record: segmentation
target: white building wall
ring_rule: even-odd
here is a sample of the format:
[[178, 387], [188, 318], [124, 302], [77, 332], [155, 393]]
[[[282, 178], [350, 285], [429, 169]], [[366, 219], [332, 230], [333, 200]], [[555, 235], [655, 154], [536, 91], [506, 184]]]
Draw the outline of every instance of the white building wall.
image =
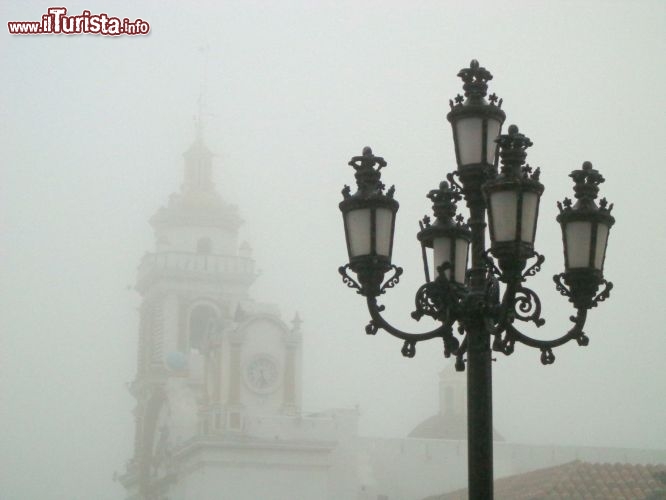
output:
[[169, 498], [175, 500], [327, 500], [327, 468], [244, 465], [236, 465], [227, 464], [223, 467], [207, 465], [178, 483], [178, 487]]
[[361, 448], [367, 450], [375, 473], [378, 494], [385, 495], [388, 500], [420, 500], [428, 496], [454, 490], [466, 486], [467, 476], [467, 453], [466, 442], [429, 439], [373, 439], [361, 438]]
[[326, 443], [270, 442], [253, 440], [241, 443], [224, 442], [209, 442], [189, 452], [179, 467], [178, 480], [168, 495], [171, 500], [328, 500], [328, 476], [331, 445]]

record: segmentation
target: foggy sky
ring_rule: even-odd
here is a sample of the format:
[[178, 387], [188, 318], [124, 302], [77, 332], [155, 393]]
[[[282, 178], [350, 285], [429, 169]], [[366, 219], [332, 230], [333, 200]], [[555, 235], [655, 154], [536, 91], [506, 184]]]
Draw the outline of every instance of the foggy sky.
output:
[[[572, 309], [555, 291], [550, 277], [563, 269], [563, 258], [555, 202], [573, 194], [569, 172], [588, 160], [607, 178], [600, 192], [616, 205], [605, 270], [615, 285], [609, 300], [592, 311], [586, 328], [591, 345], [557, 348], [557, 362], [546, 368], [539, 363], [539, 351], [520, 346], [508, 359], [499, 353], [494, 368], [494, 426], [511, 442], [666, 449], [664, 286], [662, 264], [666, 231], [662, 222], [665, 143], [664, 101], [666, 4], [662, 2], [445, 2], [201, 2], [198, 7], [180, 2], [67, 2], [71, 14], [87, 10], [149, 21], [152, 33], [136, 37], [2, 35], [0, 78], [1, 218], [0, 386], [0, 500], [108, 500], [122, 497], [122, 488], [110, 479], [132, 455], [132, 398], [124, 385], [135, 376], [139, 295], [132, 289], [139, 258], [154, 245], [148, 219], [180, 187], [184, 152], [193, 140], [198, 97], [204, 93], [205, 140], [215, 155], [215, 178], [223, 198], [237, 205], [245, 222], [240, 236], [250, 242], [261, 275], [252, 289], [254, 299], [279, 304], [286, 321], [298, 310], [304, 322], [304, 410], [360, 406], [362, 435], [400, 437], [437, 411], [438, 373], [452, 361], [443, 359], [439, 342], [418, 344], [414, 360], [401, 357], [401, 343], [384, 332], [369, 338], [362, 330], [369, 318], [362, 299], [341, 284], [336, 268], [347, 260], [338, 205], [342, 186], [354, 182], [348, 159], [368, 144], [389, 162], [382, 180], [395, 186], [399, 203], [394, 261], [405, 268], [404, 280], [384, 297], [388, 319], [402, 327], [423, 332], [427, 327], [410, 321], [414, 293], [423, 280], [416, 221], [431, 209], [424, 195], [455, 168], [447, 104], [462, 88], [456, 73], [474, 57], [494, 74], [489, 88], [503, 98], [508, 124], [515, 123], [534, 141], [527, 160], [542, 169], [543, 195], [535, 248], [547, 257], [543, 271], [527, 284], [541, 295], [547, 324], [535, 333], [546, 339], [564, 334]], [[3, 30], [7, 21], [39, 19], [51, 3], [12, 1], [0, 5]]]

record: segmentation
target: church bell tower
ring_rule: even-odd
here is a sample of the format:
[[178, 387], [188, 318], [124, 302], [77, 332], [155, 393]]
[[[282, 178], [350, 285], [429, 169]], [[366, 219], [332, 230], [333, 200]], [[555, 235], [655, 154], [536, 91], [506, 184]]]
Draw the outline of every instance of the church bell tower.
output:
[[250, 298], [249, 289], [256, 277], [250, 246], [238, 238], [242, 222], [236, 207], [225, 202], [217, 191], [213, 179], [213, 154], [204, 143], [202, 131], [198, 126], [195, 141], [184, 154], [184, 177], [181, 187], [150, 220], [155, 239], [154, 251], [144, 255], [139, 265], [136, 287], [141, 296], [136, 375], [129, 388], [136, 401], [134, 452], [120, 480], [128, 491], [128, 500], [169, 500], [208, 497], [193, 493], [191, 475], [197, 466], [193, 457], [206, 451], [227, 449], [257, 434], [257, 421], [295, 417], [301, 410], [301, 343], [300, 320], [296, 317], [290, 325], [285, 324], [274, 306], [256, 303]]

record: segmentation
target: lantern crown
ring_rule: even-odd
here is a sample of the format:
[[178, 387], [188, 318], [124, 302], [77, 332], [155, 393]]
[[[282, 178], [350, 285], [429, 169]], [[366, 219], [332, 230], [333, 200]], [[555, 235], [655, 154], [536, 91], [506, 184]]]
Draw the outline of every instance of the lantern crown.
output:
[[432, 209], [436, 218], [443, 221], [453, 219], [456, 214], [456, 202], [462, 200], [462, 195], [459, 190], [450, 187], [448, 182], [442, 181], [440, 184], [438, 189], [431, 190], [426, 196], [433, 202]]
[[460, 70], [457, 76], [461, 78], [464, 83], [463, 87], [466, 97], [471, 101], [480, 101], [486, 96], [488, 87], [487, 82], [493, 78], [491, 73], [485, 68], [480, 66], [478, 60], [474, 59], [470, 63], [469, 68], [464, 68]]
[[614, 221], [610, 213], [614, 207], [613, 203], [609, 204], [606, 198], [600, 199], [598, 207], [595, 201], [598, 195], [599, 187], [605, 180], [598, 170], [594, 169], [591, 162], [585, 161], [580, 169], [572, 171], [569, 176], [574, 180], [574, 196], [577, 200], [575, 205], [570, 198], [565, 198], [562, 203], [558, 202], [557, 205], [561, 214], [565, 215], [574, 211], [581, 212], [596, 212], [609, 217]]
[[[381, 180], [381, 169], [387, 166], [387, 162], [381, 157], [375, 156], [369, 146], [363, 148], [362, 155], [353, 157], [347, 164], [354, 168], [356, 181], [358, 190], [356, 195], [367, 197], [374, 195], [381, 195], [385, 187]], [[346, 185], [343, 194], [345, 198], [350, 196], [350, 190]], [[394, 189], [392, 186], [387, 193], [388, 198], [393, 198]]]
[[521, 133], [516, 125], [509, 125], [508, 134], [503, 134], [498, 137], [496, 141], [500, 147], [500, 156], [502, 165], [501, 169], [501, 173], [505, 175], [517, 177], [520, 175], [522, 167], [527, 156], [526, 150], [533, 145], [532, 141], [528, 137]]
[[[576, 205], [581, 208], [594, 208], [596, 205], [594, 200], [596, 199], [599, 191], [599, 185], [605, 181], [603, 177], [593, 166], [591, 162], [585, 160], [581, 169], [573, 171], [570, 176], [574, 181], [574, 195], [577, 200]], [[609, 210], [612, 209], [612, 204]], [[605, 202], [604, 209], [606, 204]]]

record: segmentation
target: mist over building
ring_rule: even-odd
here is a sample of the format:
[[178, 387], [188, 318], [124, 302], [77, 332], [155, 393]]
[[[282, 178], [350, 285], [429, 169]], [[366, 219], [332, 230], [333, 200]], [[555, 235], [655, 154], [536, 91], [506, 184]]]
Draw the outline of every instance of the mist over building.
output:
[[[461, 488], [466, 484], [467, 456], [466, 379], [450, 365], [440, 373], [438, 412], [420, 423], [404, 438], [370, 438], [359, 435], [359, 408], [326, 408], [316, 412], [303, 411], [303, 337], [308, 334], [298, 314], [287, 323], [276, 305], [253, 301], [250, 287], [257, 275], [249, 243], [239, 241], [240, 210], [224, 201], [213, 184], [214, 155], [206, 145], [199, 116], [194, 143], [184, 154], [184, 175], [181, 187], [150, 220], [154, 231], [155, 249], [144, 256], [139, 266], [136, 288], [141, 295], [136, 376], [130, 387], [136, 402], [134, 452], [119, 480], [127, 490], [127, 500], [295, 500], [416, 500]], [[666, 463], [666, 451], [594, 447], [540, 446], [509, 443], [495, 430], [495, 470], [500, 478], [578, 460], [635, 464]]]
[[[258, 455], [246, 445], [252, 440], [282, 447], [268, 462], [282, 466], [290, 455], [297, 463], [290, 480], [313, 468], [311, 487], [320, 490], [330, 477], [353, 495], [422, 498], [465, 486], [464, 416], [455, 414], [466, 375], [453, 372], [437, 341], [419, 344], [415, 358], [404, 358], [394, 337], [364, 334], [369, 315], [357, 295], [341, 284], [338, 269], [347, 259], [338, 202], [353, 173], [346, 163], [368, 145], [388, 162], [382, 178], [399, 199], [393, 260], [405, 270], [400, 284], [382, 297], [387, 319], [401, 329], [423, 331], [431, 326], [411, 322], [415, 291], [424, 283], [417, 224], [431, 208], [425, 196], [455, 168], [455, 150], [445, 114], [460, 85], [455, 73], [474, 58], [491, 71], [508, 120], [531, 138], [530, 164], [540, 167], [544, 185], [535, 246], [547, 259], [533, 283], [543, 302], [544, 327], [532, 332], [547, 340], [569, 331], [571, 311], [550, 278], [564, 266], [556, 203], [572, 190], [568, 174], [588, 160], [605, 175], [604, 193], [617, 210], [604, 271], [614, 285], [611, 299], [590, 316], [588, 346], [563, 345], [553, 366], [542, 367], [537, 350], [518, 347], [510, 358], [499, 354], [493, 365], [493, 412], [497, 477], [570, 461], [636, 463], [661, 462], [666, 443], [664, 297], [666, 284], [660, 272], [666, 228], [661, 219], [665, 176], [658, 159], [666, 154], [663, 89], [666, 5], [662, 0], [548, 2], [367, 1], [167, 3], [93, 0], [61, 4], [72, 15], [88, 12], [148, 22], [150, 33], [136, 36], [9, 34], [8, 22], [39, 21], [50, 7], [32, 2], [0, 2], [3, 36], [0, 61], [0, 148], [3, 153], [0, 238], [0, 494], [1, 500], [116, 500], [150, 490], [158, 477], [177, 494], [194, 485], [194, 457], [230, 457], [232, 440], [243, 443], [237, 463], [256, 464]], [[191, 125], [203, 87], [205, 131]], [[240, 343], [235, 383], [230, 376], [234, 340]], [[243, 471], [258, 488], [264, 469]], [[156, 333], [154, 346], [139, 345], [149, 331]], [[309, 443], [306, 451], [295, 451], [296, 442]], [[440, 375], [452, 381], [440, 391]]]

